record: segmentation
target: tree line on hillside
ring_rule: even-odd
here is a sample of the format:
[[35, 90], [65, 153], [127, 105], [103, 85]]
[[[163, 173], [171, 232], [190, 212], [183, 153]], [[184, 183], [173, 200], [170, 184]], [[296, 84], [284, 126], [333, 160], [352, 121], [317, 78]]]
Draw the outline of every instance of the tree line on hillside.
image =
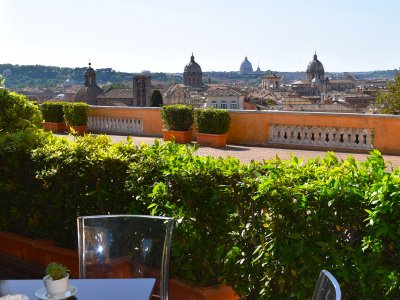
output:
[[[0, 64], [0, 74], [6, 78], [5, 84], [7, 88], [15, 89], [19, 88], [30, 87], [49, 88], [61, 85], [68, 79], [80, 85], [83, 84], [84, 78], [83, 74], [88, 67], [79, 67], [73, 68], [52, 66], [36, 65], [24, 65]], [[203, 72], [203, 79], [204, 83], [239, 82], [255, 86], [259, 84], [263, 75], [270, 73], [277, 73], [283, 77], [283, 81], [288, 83], [295, 80], [305, 79], [305, 72], [277, 72], [268, 70], [261, 73], [241, 74], [235, 71], [225, 72]], [[104, 68], [100, 69], [96, 69], [97, 80], [98, 84], [122, 83], [128, 85], [132, 80], [133, 73], [115, 71], [111, 68]], [[396, 72], [395, 68], [394, 70], [388, 70], [365, 72], [355, 72], [349, 73], [361, 80], [374, 79], [378, 78], [383, 79], [394, 79]], [[161, 72], [154, 73], [148, 72], [142, 73], [151, 76], [153, 82], [170, 83], [174, 82], [178, 83], [182, 83], [182, 74], [169, 74]], [[344, 79], [348, 73], [330, 73], [326, 72], [325, 75], [333, 79]]]
[[[87, 67], [79, 67], [73, 68], [52, 66], [34, 65], [22, 65], [0, 64], [0, 75], [5, 76], [5, 87], [13, 89], [29, 87], [49, 88], [61, 85], [68, 79], [79, 85], [83, 84], [84, 80], [84, 73]], [[132, 80], [134, 73], [122, 72], [116, 71], [110, 68], [105, 68], [101, 69], [96, 69], [96, 79], [99, 85], [105, 84], [116, 83], [129, 84]], [[153, 81], [167, 82], [180, 82], [181, 80], [179, 76], [174, 77], [164, 73], [151, 73], [150, 75]]]

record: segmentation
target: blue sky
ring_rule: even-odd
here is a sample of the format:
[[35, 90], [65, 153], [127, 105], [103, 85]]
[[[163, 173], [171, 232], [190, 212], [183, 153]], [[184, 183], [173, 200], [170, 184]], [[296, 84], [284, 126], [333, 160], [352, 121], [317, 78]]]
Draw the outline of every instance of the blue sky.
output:
[[400, 26], [400, 1], [392, 0], [373, 1], [369, 0], [307, 0], [303, 1], [287, 0], [240, 0], [210, 0], [194, 1], [172, 0], [109, 0], [0, 0], [0, 63], [53, 65], [73, 67], [86, 66], [90, 57], [94, 68], [110, 67], [118, 71], [137, 72], [148, 70], [155, 72], [182, 72], [192, 52], [204, 71], [237, 71], [246, 54], [255, 69], [259, 63], [262, 70], [288, 71], [304, 71], [315, 50], [327, 72], [398, 69], [400, 65], [400, 40], [398, 30]]

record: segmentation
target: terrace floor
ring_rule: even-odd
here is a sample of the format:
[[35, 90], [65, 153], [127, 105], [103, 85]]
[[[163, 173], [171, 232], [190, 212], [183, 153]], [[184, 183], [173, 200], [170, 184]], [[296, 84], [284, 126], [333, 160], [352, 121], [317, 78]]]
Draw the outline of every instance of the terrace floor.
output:
[[[221, 148], [214, 148], [201, 146], [196, 153], [201, 156], [226, 157], [235, 157], [244, 163], [248, 163], [253, 160], [262, 162], [264, 160], [273, 159], [277, 156], [281, 159], [290, 159], [291, 154], [299, 158], [307, 159], [325, 156], [327, 152], [322, 150], [309, 150], [291, 149], [275, 148], [258, 146], [228, 145], [227, 147]], [[354, 157], [358, 161], [365, 161], [369, 153], [355, 153], [340, 151], [342, 152], [334, 152], [339, 159], [345, 159], [350, 156]], [[156, 139], [163, 143], [163, 138], [136, 136], [132, 136], [132, 142], [139, 145], [142, 143], [152, 145]], [[400, 155], [383, 155], [384, 159], [392, 163], [394, 169], [400, 168]], [[125, 141], [127, 136], [109, 135], [114, 142]]]

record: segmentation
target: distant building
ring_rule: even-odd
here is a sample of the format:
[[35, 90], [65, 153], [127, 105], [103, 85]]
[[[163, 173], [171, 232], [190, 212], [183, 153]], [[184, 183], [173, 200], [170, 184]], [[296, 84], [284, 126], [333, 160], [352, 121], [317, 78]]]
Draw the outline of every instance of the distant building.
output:
[[103, 93], [97, 97], [98, 105], [105, 106], [132, 106], [133, 102], [133, 90], [129, 88], [130, 89], [117, 89], [110, 87]]
[[185, 66], [183, 74], [183, 83], [185, 86], [194, 87], [199, 87], [203, 86], [202, 76], [203, 76], [202, 70], [199, 64], [195, 61], [193, 53], [192, 52], [191, 58], [189, 63]]
[[217, 88], [217, 89], [206, 92], [207, 101], [206, 103], [206, 107], [211, 107], [223, 109], [243, 109], [244, 98], [243, 94], [233, 89], [229, 88]]
[[248, 59], [246, 55], [245, 58], [243, 62], [241, 63], [240, 68], [240, 73], [245, 74], [249, 74], [253, 73], [253, 69], [252, 65]]
[[317, 58], [317, 54], [315, 53], [313, 57], [313, 60], [308, 64], [306, 72], [307, 76], [307, 80], [311, 82], [312, 80], [317, 81], [320, 83], [323, 83], [325, 78], [324, 75], [324, 69], [323, 65]]
[[292, 83], [291, 87], [292, 91], [296, 93], [301, 96], [321, 96], [321, 100], [322, 102], [329, 97], [329, 93], [333, 91], [347, 91], [356, 88], [354, 77], [349, 77], [345, 79], [330, 79], [327, 77], [325, 75], [323, 64], [317, 58], [317, 54], [315, 53], [312, 61], [310, 61], [307, 67], [306, 72], [306, 80], [298, 80]]
[[133, 78], [133, 106], [140, 107], [144, 107], [149, 106], [149, 103], [151, 95], [151, 78], [150, 76], [142, 75], [135, 75]]
[[91, 105], [96, 105], [98, 104], [97, 97], [98, 96], [103, 93], [103, 90], [97, 85], [96, 80], [96, 73], [89, 62], [89, 66], [85, 72], [84, 75], [85, 82], [84, 83], [84, 87], [78, 90], [73, 99], [74, 102], [85, 102]]
[[280, 89], [281, 85], [281, 77], [274, 73], [270, 73], [262, 77], [262, 87], [263, 89], [272, 90], [276, 90]]
[[7, 76], [11, 76], [12, 74], [12, 73], [11, 69], [7, 68], [5, 69], [4, 69], [2, 74], [7, 77]]

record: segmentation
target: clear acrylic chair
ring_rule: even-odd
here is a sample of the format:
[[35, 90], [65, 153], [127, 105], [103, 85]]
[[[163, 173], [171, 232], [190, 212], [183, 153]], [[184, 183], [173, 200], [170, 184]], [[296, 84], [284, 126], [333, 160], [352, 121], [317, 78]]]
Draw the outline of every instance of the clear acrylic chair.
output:
[[77, 218], [78, 234], [79, 266], [80, 278], [157, 278], [156, 284], [153, 296], [164, 300], [168, 300], [168, 281], [170, 249], [173, 226], [173, 218], [137, 215], [99, 215], [97, 216], [82, 216]]
[[319, 275], [317, 283], [314, 292], [312, 300], [340, 300], [341, 298], [341, 291], [340, 286], [336, 279], [335, 278], [330, 272], [326, 270], [322, 270]]

